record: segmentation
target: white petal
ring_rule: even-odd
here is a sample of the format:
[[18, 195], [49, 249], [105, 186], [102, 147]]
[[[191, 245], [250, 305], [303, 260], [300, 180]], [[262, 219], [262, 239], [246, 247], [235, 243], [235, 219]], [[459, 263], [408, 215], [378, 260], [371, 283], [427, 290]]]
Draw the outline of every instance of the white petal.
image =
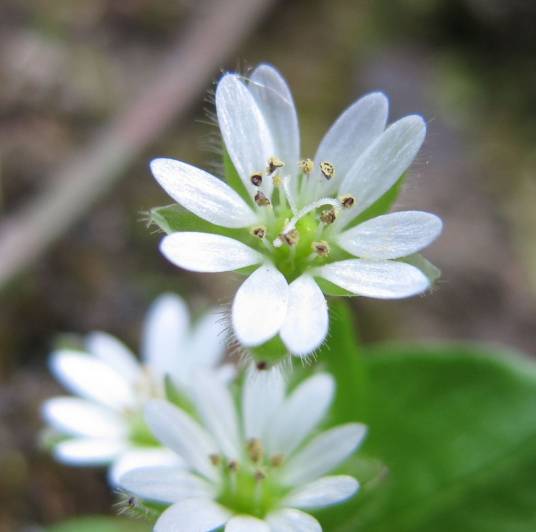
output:
[[225, 325], [221, 311], [213, 308], [203, 315], [195, 325], [191, 336], [188, 342], [188, 357], [192, 366], [197, 367], [215, 368], [223, 357], [225, 349]]
[[165, 466], [177, 466], [182, 465], [184, 468], [184, 463], [178, 455], [167, 448], [149, 447], [133, 447], [121, 454], [108, 471], [108, 478], [112, 486], [119, 486], [119, 480], [126, 472], [142, 467]]
[[349, 476], [342, 475], [336, 476], [324, 477], [310, 483], [292, 492], [285, 500], [285, 504], [303, 509], [320, 508], [344, 501], [355, 494], [359, 488], [359, 484], [357, 480]]
[[358, 200], [355, 208], [345, 210], [340, 212], [340, 219], [348, 221], [364, 210], [391, 188], [413, 161], [424, 140], [426, 129], [425, 123], [420, 116], [412, 115], [401, 119], [390, 126], [359, 158], [346, 175], [340, 187], [340, 194], [351, 194]]
[[344, 289], [359, 295], [383, 299], [395, 299], [409, 297], [423, 292], [429, 288], [430, 283], [426, 276], [418, 269], [408, 264], [402, 262], [362, 259], [349, 259], [328, 264], [317, 269], [317, 274]]
[[131, 383], [137, 382], [141, 375], [141, 368], [136, 358], [128, 348], [124, 344], [114, 337], [104, 332], [93, 332], [88, 335], [85, 342], [88, 352], [100, 359], [121, 375]]
[[82, 466], [86, 465], [89, 466], [104, 465], [111, 462], [125, 450], [125, 443], [121, 441], [104, 439], [88, 438], [75, 438], [77, 439], [66, 440], [59, 443], [54, 447], [53, 452], [54, 458], [60, 462], [69, 465]]
[[284, 398], [285, 387], [283, 377], [280, 369], [276, 367], [263, 371], [258, 371], [253, 367], [247, 372], [244, 384], [242, 402], [243, 409], [244, 431], [247, 440], [254, 438], [264, 440], [267, 430], [270, 430], [270, 422], [274, 413], [280, 408]]
[[160, 249], [166, 258], [179, 267], [192, 271], [201, 272], [221, 272], [235, 270], [262, 262], [262, 256], [256, 251], [237, 240], [221, 235], [197, 232], [178, 232], [167, 236], [161, 241]]
[[254, 517], [243, 515], [238, 515], [231, 518], [227, 523], [225, 527], [225, 532], [270, 532], [270, 528], [266, 521], [258, 519]]
[[327, 304], [324, 295], [314, 280], [309, 275], [303, 275], [289, 284], [289, 298], [287, 315], [280, 332], [283, 341], [291, 353], [298, 356], [306, 356], [320, 346], [327, 334], [329, 321]]
[[284, 322], [286, 316], [288, 299], [288, 285], [283, 275], [273, 265], [263, 265], [256, 270], [240, 287], [234, 299], [232, 309], [232, 322], [234, 331], [238, 340], [245, 346], [254, 346], [262, 344], [273, 337], [279, 330]]
[[144, 325], [143, 334], [142, 351], [144, 360], [155, 376], [162, 378], [167, 374], [173, 374], [176, 367], [181, 365], [183, 359], [189, 355], [185, 352], [186, 336], [189, 326], [189, 312], [187, 306], [181, 298], [172, 294], [163, 294], [157, 298], [151, 306], [147, 314]]
[[296, 485], [314, 480], [332, 470], [349, 457], [363, 440], [366, 433], [366, 426], [356, 423], [339, 426], [322, 433], [317, 436], [293, 457], [287, 463], [282, 476], [282, 481], [291, 485]]
[[226, 457], [232, 459], [238, 459], [240, 456], [239, 433], [237, 414], [233, 399], [228, 388], [219, 380], [215, 374], [199, 370], [194, 375], [192, 390], [193, 398], [199, 415], [205, 426], [210, 431], [221, 450]]
[[174, 200], [196, 215], [216, 225], [229, 228], [240, 228], [255, 224], [257, 218], [254, 212], [239, 195], [228, 185], [219, 179], [200, 169], [182, 162], [171, 159], [162, 158], [151, 161], [151, 170], [159, 183]]
[[[218, 84], [215, 97], [217, 114], [220, 130], [227, 150], [236, 169], [247, 189], [253, 197], [257, 191], [250, 181], [251, 174], [265, 171], [269, 158], [275, 155], [272, 137], [264, 117], [251, 93], [236, 74], [225, 74]], [[271, 180], [265, 179], [261, 187], [267, 196], [271, 197], [273, 186]]]
[[127, 380], [109, 366], [97, 358], [76, 351], [62, 350], [53, 353], [50, 362], [51, 371], [60, 382], [70, 391], [87, 399], [93, 400], [116, 409], [121, 409], [135, 403], [135, 398]]
[[196, 421], [180, 409], [165, 401], [159, 400], [148, 401], [145, 411], [145, 419], [154, 435], [165, 445], [177, 453], [191, 468], [210, 479], [217, 478], [216, 471], [209, 458], [213, 454], [217, 454], [219, 450], [210, 436]]
[[187, 498], [210, 498], [214, 496], [214, 488], [205, 480], [181, 468], [165, 466], [156, 466], [154, 467], [142, 467], [128, 471], [119, 478], [119, 485], [125, 490], [143, 499], [171, 504]]
[[42, 414], [47, 423], [60, 433], [81, 436], [87, 436], [97, 438], [119, 439], [127, 436], [128, 431], [124, 419], [113, 410], [85, 400], [71, 397], [57, 397], [45, 401], [42, 406]]
[[270, 453], [282, 453], [288, 457], [320, 422], [325, 415], [332, 401], [335, 386], [333, 378], [327, 374], [318, 374], [309, 378], [298, 386], [279, 409], [277, 415], [272, 423], [268, 437]]
[[322, 528], [317, 520], [313, 516], [296, 509], [289, 508], [287, 509], [283, 509], [268, 515], [267, 520], [270, 526], [271, 532], [322, 532]]
[[[324, 137], [320, 144], [315, 157], [316, 178], [321, 180], [323, 184], [319, 196], [323, 196], [337, 190], [339, 185], [350, 169], [360, 156], [372, 142], [378, 138], [384, 130], [386, 125], [388, 112], [388, 101], [384, 94], [377, 92], [363, 96], [342, 113]], [[322, 176], [318, 170], [318, 165], [323, 161], [328, 161], [335, 165], [336, 175], [329, 181]]]
[[201, 498], [189, 498], [181, 501], [168, 508], [160, 517], [154, 527], [154, 532], [208, 532], [216, 529], [225, 524], [231, 514], [226, 509], [209, 499]]
[[289, 183], [293, 191], [296, 183], [297, 165], [300, 155], [300, 139], [297, 112], [290, 90], [285, 80], [275, 68], [266, 64], [261, 64], [254, 71], [249, 79], [248, 88], [253, 95], [265, 119], [271, 134], [275, 151], [272, 155], [276, 156], [284, 162], [286, 166], [281, 169], [282, 174], [291, 176]]
[[416, 211], [407, 211], [387, 214], [366, 221], [339, 235], [337, 242], [344, 249], [355, 256], [372, 259], [393, 259], [410, 255], [415, 253], [426, 247], [438, 237], [442, 229], [442, 223], [439, 217], [429, 213]]

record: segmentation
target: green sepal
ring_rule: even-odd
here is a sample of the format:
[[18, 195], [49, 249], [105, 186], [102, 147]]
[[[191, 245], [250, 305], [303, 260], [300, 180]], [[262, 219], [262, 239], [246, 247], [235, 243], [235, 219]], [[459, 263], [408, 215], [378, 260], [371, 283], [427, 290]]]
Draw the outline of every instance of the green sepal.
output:
[[330, 296], [341, 297], [355, 297], [356, 295], [321, 277], [315, 277], [316, 282], [324, 294]]
[[398, 260], [414, 266], [420, 270], [429, 280], [431, 287], [441, 276], [441, 270], [440, 270], [423, 256], [418, 253]]
[[172, 377], [168, 374], [164, 378], [164, 384], [165, 398], [170, 402], [183, 410], [188, 413], [195, 414], [195, 409], [191, 402], [184, 393], [182, 393], [178, 386], [174, 382]]
[[[403, 173], [398, 179], [393, 186], [371, 205], [350, 222], [348, 228], [355, 226], [365, 221], [387, 213], [389, 212], [399, 195], [406, 178], [407, 173]], [[357, 198], [357, 202], [359, 203], [359, 198]]]
[[233, 163], [227, 151], [228, 150], [224, 150], [223, 156], [224, 176], [226, 181], [250, 206], [254, 206], [252, 197], [248, 192]]
[[[275, 364], [288, 356], [288, 350], [282, 341], [279, 335], [277, 335], [260, 346], [249, 348], [250, 353], [256, 362], [263, 362], [269, 365]], [[258, 318], [262, 320], [262, 317]]]

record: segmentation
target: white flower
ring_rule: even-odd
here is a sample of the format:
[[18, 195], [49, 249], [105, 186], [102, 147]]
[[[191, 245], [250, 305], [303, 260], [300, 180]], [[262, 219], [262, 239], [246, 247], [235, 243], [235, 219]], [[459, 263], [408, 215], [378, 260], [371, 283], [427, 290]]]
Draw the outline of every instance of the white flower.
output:
[[425, 138], [426, 125], [420, 116], [406, 116], [386, 128], [388, 103], [383, 93], [368, 94], [349, 107], [338, 119], [322, 140], [314, 159], [300, 160], [300, 140], [296, 110], [288, 86], [277, 70], [268, 65], [259, 65], [248, 79], [232, 73], [223, 76], [216, 89], [216, 108], [219, 125], [226, 149], [239, 177], [233, 183], [234, 188], [201, 169], [170, 159], [154, 159], [150, 165], [155, 178], [173, 199], [204, 221], [203, 232], [176, 232], [162, 239], [161, 251], [172, 263], [189, 270], [203, 272], [220, 272], [254, 267], [254, 271], [238, 290], [232, 308], [232, 325], [237, 338], [246, 347], [257, 347], [278, 335], [290, 353], [305, 357], [324, 341], [328, 328], [328, 310], [322, 290], [331, 292], [334, 284], [340, 292], [378, 298], [401, 298], [416, 295], [430, 287], [430, 280], [410, 257], [431, 243], [440, 233], [442, 224], [439, 218], [429, 213], [413, 211], [392, 213], [365, 220], [359, 217], [394, 185], [411, 164]]
[[205, 532], [225, 525], [226, 532], [246, 531], [250, 532], [319, 531], [321, 526], [312, 516], [302, 511], [326, 506], [343, 501], [356, 493], [360, 484], [352, 477], [344, 475], [323, 476], [336, 468], [354, 452], [365, 436], [366, 429], [362, 424], [350, 423], [315, 434], [330, 405], [334, 389], [333, 379], [326, 374], [318, 374], [304, 381], [287, 398], [283, 381], [276, 368], [248, 376], [244, 386], [239, 414], [228, 387], [211, 376], [198, 372], [194, 379], [197, 420], [189, 414], [165, 401], [151, 401], [146, 408], [146, 421], [157, 438], [181, 457], [186, 464], [185, 468], [165, 466], [140, 468], [121, 476], [120, 486], [143, 501], [157, 502], [169, 506], [160, 516], [154, 528], [155, 532]]
[[186, 397], [190, 395], [190, 380], [193, 369], [202, 367], [227, 372], [227, 368], [215, 369], [224, 352], [215, 313], [208, 313], [190, 330], [190, 317], [185, 303], [177, 296], [166, 294], [158, 298], [149, 310], [143, 333], [142, 363], [118, 340], [102, 331], [88, 334], [86, 341], [87, 352], [63, 349], [53, 353], [50, 360], [51, 371], [66, 388], [78, 397], [58, 397], [45, 401], [42, 410], [44, 419], [63, 438], [54, 446], [53, 453], [58, 461], [71, 465], [110, 465], [109, 480], [115, 485], [120, 475], [131, 468], [143, 465], [177, 464], [177, 456], [161, 446], [153, 437], [143, 421], [143, 407], [150, 398], [164, 397], [164, 377], [169, 374], [178, 391]]

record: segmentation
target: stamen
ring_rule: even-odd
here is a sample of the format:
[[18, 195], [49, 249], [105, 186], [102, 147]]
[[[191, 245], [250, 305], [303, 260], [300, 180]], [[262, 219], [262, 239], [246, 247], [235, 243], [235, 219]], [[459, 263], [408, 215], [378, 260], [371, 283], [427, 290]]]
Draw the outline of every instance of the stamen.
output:
[[267, 230], [265, 226], [259, 225], [261, 226], [256, 226], [251, 228], [250, 230], [250, 234], [260, 239], [262, 239], [265, 237], [266, 233]]
[[281, 234], [280, 237], [287, 245], [292, 246], [296, 245], [298, 243], [299, 239], [299, 232], [294, 228], [291, 229], [285, 233]]
[[258, 361], [256, 365], [256, 369], [260, 371], [264, 371], [268, 369], [268, 363], [265, 361]]
[[355, 197], [351, 195], [344, 195], [340, 197], [340, 200], [342, 207], [348, 209], [353, 207], [357, 201]]
[[256, 470], [254, 476], [254, 477], [256, 481], [261, 481], [265, 479], [266, 478], [266, 474], [260, 470]]
[[283, 464], [284, 460], [284, 455], [282, 454], [275, 454], [277, 455], [273, 455], [270, 459], [270, 464], [274, 467], [276, 468], [281, 466]]
[[250, 178], [251, 183], [255, 186], [257, 187], [261, 186], [263, 180], [263, 176], [262, 173], [258, 172], [257, 172], [253, 174], [252, 174]]
[[314, 163], [310, 158], [306, 158], [306, 159], [299, 161], [298, 166], [301, 171], [306, 175], [310, 175], [314, 169]]
[[221, 456], [217, 454], [212, 454], [208, 456], [213, 466], [214, 465], [216, 467], [220, 465], [221, 463]]
[[[315, 210], [320, 207], [324, 205], [330, 205], [336, 208], [340, 207], [341, 203], [337, 200], [332, 198], [322, 198], [318, 200], [307, 205], [300, 210], [286, 225], [282, 233], [285, 234], [295, 227], [299, 220], [310, 212]], [[281, 243], [277, 244], [277, 238], [273, 243], [275, 247], [280, 247]]]
[[327, 161], [324, 161], [320, 163], [320, 169], [324, 177], [328, 180], [330, 180], [335, 174], [335, 168], [333, 164]]
[[254, 199], [257, 205], [260, 206], [268, 206], [270, 205], [270, 201], [262, 191], [258, 191], [255, 196]]
[[324, 209], [321, 213], [319, 219], [320, 217], [321, 222], [325, 224], [325, 225], [329, 225], [333, 223], [336, 219], [336, 212], [335, 208], [327, 208], [329, 209]]
[[264, 454], [264, 450], [261, 442], [258, 438], [253, 438], [248, 442], [247, 447], [248, 452], [250, 458], [253, 463], [258, 463], [262, 461]]
[[282, 167], [286, 164], [278, 158], [274, 156], [268, 160], [268, 173], [272, 174], [277, 169]]
[[228, 464], [228, 469], [232, 472], [237, 472], [239, 469], [239, 463], [235, 460], [230, 460]]
[[330, 251], [330, 247], [328, 242], [324, 241], [315, 241], [317, 242], [313, 242], [311, 247], [316, 254], [321, 257], [325, 257], [329, 255]]

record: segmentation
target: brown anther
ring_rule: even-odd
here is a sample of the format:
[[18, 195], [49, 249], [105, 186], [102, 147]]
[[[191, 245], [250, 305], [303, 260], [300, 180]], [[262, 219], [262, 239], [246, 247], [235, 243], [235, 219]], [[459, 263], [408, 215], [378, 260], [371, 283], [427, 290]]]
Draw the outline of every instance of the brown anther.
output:
[[233, 472], [237, 472], [239, 468], [239, 465], [237, 461], [233, 460], [230, 460], [228, 464], [228, 469]]
[[302, 160], [298, 163], [298, 167], [304, 174], [309, 175], [311, 174], [314, 168], [314, 163], [311, 159], [307, 158], [303, 160]]
[[299, 232], [294, 228], [285, 233], [280, 235], [280, 237], [287, 245], [292, 246], [296, 245], [298, 243], [299, 239]]
[[216, 454], [213, 454], [209, 455], [210, 462], [215, 466], [217, 467], [218, 466], [221, 464], [221, 459], [220, 455]]
[[271, 157], [268, 161], [268, 171], [271, 175], [275, 170], [284, 166], [285, 165], [283, 161], [282, 161], [278, 158], [274, 156], [275, 157]]
[[250, 233], [251, 235], [256, 237], [260, 239], [264, 238], [266, 234], [266, 227], [262, 226], [256, 226], [252, 228], [251, 227]]
[[256, 369], [259, 371], [264, 371], [268, 369], [268, 363], [265, 361], [258, 361], [256, 365]]
[[262, 184], [263, 180], [263, 178], [262, 173], [256, 172], [258, 173], [255, 173], [250, 176], [250, 180], [253, 185], [258, 187], [259, 186]]
[[128, 498], [127, 503], [130, 508], [136, 507], [137, 505], [137, 501], [135, 497], [133, 496], [132, 496]]
[[273, 455], [270, 459], [270, 464], [274, 467], [279, 467], [283, 464], [284, 460], [284, 455], [280, 454], [275, 454], [277, 455]]
[[283, 178], [278, 174], [277, 174], [273, 176], [273, 183], [274, 187], [278, 188], [282, 186], [283, 182]]
[[324, 161], [320, 163], [320, 169], [324, 177], [328, 180], [330, 180], [335, 174], [335, 168], [333, 164], [327, 161]]
[[347, 209], [351, 208], [355, 205], [356, 201], [355, 197], [351, 195], [344, 195], [339, 198], [341, 202], [342, 206], [342, 207]]
[[333, 207], [331, 208], [325, 209], [321, 212], [319, 217], [321, 221], [322, 222], [327, 225], [329, 225], [333, 223], [336, 219], [336, 211]]
[[263, 472], [259, 470], [256, 470], [254, 476], [255, 480], [257, 481], [261, 481], [265, 479], [266, 478], [266, 474]]
[[254, 199], [257, 205], [260, 206], [266, 206], [270, 205], [270, 201], [262, 191], [258, 191], [255, 196]]
[[317, 241], [312, 243], [312, 248], [315, 253], [319, 256], [321, 257], [325, 257], [329, 255], [330, 251], [330, 247], [327, 241]]
[[261, 443], [259, 439], [255, 438], [249, 440], [247, 446], [248, 451], [250, 459], [254, 463], [258, 463], [262, 461], [264, 455], [264, 451]]

